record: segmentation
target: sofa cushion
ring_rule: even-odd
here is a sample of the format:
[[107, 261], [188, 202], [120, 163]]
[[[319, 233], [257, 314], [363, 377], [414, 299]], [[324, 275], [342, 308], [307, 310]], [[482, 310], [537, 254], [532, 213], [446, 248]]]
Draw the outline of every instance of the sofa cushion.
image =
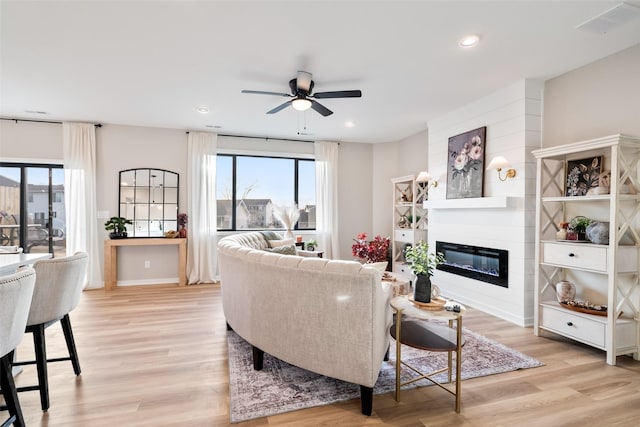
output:
[[288, 255], [295, 255], [297, 254], [295, 245], [291, 244], [289, 245], [283, 245], [265, 249], [266, 250], [277, 254]]
[[284, 246], [294, 245], [294, 239], [271, 239], [273, 240], [268, 240], [268, 244], [270, 248], [274, 248]]

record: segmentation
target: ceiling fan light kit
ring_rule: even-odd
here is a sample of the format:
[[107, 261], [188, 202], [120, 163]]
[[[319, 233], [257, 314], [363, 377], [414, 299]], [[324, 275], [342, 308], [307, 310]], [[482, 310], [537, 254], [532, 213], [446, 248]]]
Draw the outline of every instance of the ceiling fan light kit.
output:
[[291, 101], [291, 104], [294, 109], [300, 111], [305, 111], [312, 107], [312, 102], [308, 99], [304, 98], [296, 98]]
[[334, 113], [314, 99], [345, 98], [362, 97], [361, 90], [350, 90], [312, 93], [314, 82], [312, 79], [312, 74], [304, 71], [298, 71], [296, 78], [289, 81], [289, 85], [292, 95], [284, 93], [252, 90], [242, 90], [242, 93], [270, 95], [288, 97], [292, 99], [278, 106], [267, 112], [267, 114], [274, 114], [286, 108], [290, 105], [296, 110], [301, 111], [305, 111], [311, 108], [325, 117]]

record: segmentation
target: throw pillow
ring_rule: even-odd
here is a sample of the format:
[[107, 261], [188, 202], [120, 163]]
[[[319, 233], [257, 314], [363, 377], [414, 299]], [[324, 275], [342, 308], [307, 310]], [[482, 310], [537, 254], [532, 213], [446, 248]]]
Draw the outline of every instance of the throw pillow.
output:
[[294, 244], [294, 239], [282, 239], [280, 240], [268, 240], [269, 247], [272, 248], [276, 248], [276, 247], [292, 245]]
[[297, 253], [295, 245], [292, 244], [288, 245], [280, 246], [269, 249], [271, 252], [284, 255], [296, 255]]

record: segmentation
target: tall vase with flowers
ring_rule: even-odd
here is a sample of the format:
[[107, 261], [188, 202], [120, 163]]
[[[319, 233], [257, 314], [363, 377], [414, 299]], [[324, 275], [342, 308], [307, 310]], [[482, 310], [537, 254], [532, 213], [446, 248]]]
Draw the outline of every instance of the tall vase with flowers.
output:
[[367, 242], [367, 237], [366, 233], [360, 233], [354, 241], [357, 242], [352, 245], [352, 255], [356, 257], [363, 262], [369, 264], [376, 264], [381, 270], [385, 270], [388, 262], [388, 256], [390, 241], [390, 237], [381, 237], [380, 235], [376, 235], [373, 240]]
[[294, 203], [287, 206], [275, 205], [273, 208], [273, 214], [276, 219], [284, 226], [286, 230], [283, 236], [287, 239], [293, 239], [294, 237], [292, 230], [297, 222], [300, 216], [300, 212], [297, 205]]
[[419, 241], [418, 243], [406, 249], [404, 253], [406, 262], [417, 277], [414, 294], [414, 300], [420, 302], [427, 303], [431, 302], [431, 278], [437, 266], [444, 261], [444, 256], [440, 253], [429, 252], [429, 248], [427, 243], [423, 241]]
[[188, 215], [185, 213], [179, 213], [177, 219], [179, 227], [179, 237], [182, 238], [186, 238], [187, 236], [187, 232], [186, 225], [188, 222]]

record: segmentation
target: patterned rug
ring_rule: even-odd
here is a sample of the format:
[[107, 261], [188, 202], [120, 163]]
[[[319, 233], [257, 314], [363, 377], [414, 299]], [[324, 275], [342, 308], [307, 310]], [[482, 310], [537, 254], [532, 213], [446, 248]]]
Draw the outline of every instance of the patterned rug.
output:
[[[231, 330], [227, 334], [230, 380], [230, 418], [233, 423], [360, 397], [360, 387], [356, 385], [310, 372], [277, 359], [265, 353], [263, 371], [255, 371], [253, 367], [251, 346]], [[543, 366], [541, 362], [485, 337], [463, 328], [465, 343], [463, 349], [462, 372], [462, 380], [522, 369]], [[447, 365], [447, 352], [426, 352], [402, 345], [402, 359], [424, 372], [429, 372]], [[374, 395], [395, 391], [395, 343], [392, 339], [390, 360], [384, 362], [377, 382], [374, 388]], [[420, 380], [402, 389], [433, 385], [428, 380]], [[409, 379], [413, 376], [407, 369], [403, 369], [402, 381]], [[441, 382], [446, 382], [446, 372], [435, 377]]]

